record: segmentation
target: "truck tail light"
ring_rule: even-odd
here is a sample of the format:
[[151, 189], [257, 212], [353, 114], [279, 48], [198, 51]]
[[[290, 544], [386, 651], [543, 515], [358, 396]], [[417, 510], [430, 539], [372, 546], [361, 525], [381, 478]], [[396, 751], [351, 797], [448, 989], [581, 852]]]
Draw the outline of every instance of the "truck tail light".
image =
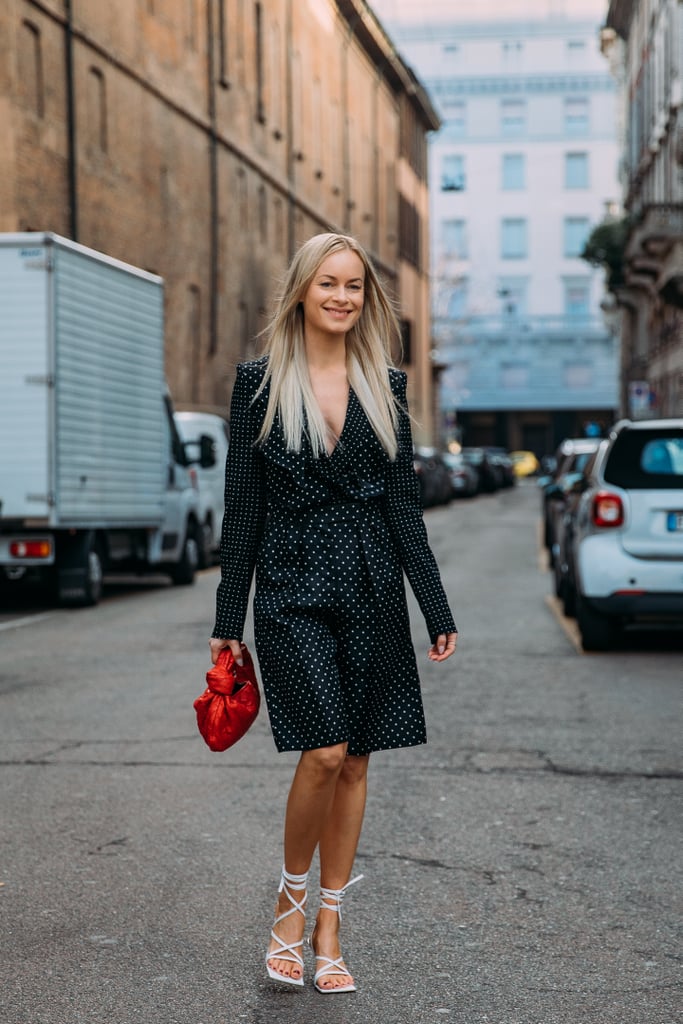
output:
[[620, 527], [624, 521], [624, 510], [623, 503], [619, 495], [604, 491], [600, 491], [594, 496], [592, 508], [592, 522], [596, 527], [607, 528]]
[[14, 558], [27, 558], [36, 559], [49, 558], [52, 553], [52, 548], [51, 541], [46, 539], [39, 540], [17, 540], [10, 542], [9, 547], [10, 556]]

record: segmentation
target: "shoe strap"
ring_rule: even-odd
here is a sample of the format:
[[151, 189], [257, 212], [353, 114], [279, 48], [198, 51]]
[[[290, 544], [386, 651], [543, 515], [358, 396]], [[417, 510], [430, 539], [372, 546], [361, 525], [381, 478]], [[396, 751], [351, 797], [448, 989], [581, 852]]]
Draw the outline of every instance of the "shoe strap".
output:
[[352, 885], [361, 880], [364, 876], [361, 874], [351, 880], [344, 886], [340, 889], [333, 889], [321, 887], [320, 894], [321, 898], [320, 909], [326, 909], [338, 913], [341, 922], [342, 916], [342, 904], [345, 893]]
[[[287, 960], [303, 966], [303, 958], [297, 951], [298, 947], [303, 947], [303, 939], [293, 943], [287, 943], [274, 931], [278, 924], [291, 915], [298, 911], [305, 917], [305, 906], [307, 898], [306, 887], [308, 873], [298, 875], [290, 874], [283, 866], [281, 879], [278, 892], [284, 891], [291, 905], [290, 909], [277, 917], [271, 931], [271, 938], [279, 944], [278, 948], [267, 953], [266, 960], [275, 959]], [[301, 900], [296, 899], [292, 892], [305, 892]]]

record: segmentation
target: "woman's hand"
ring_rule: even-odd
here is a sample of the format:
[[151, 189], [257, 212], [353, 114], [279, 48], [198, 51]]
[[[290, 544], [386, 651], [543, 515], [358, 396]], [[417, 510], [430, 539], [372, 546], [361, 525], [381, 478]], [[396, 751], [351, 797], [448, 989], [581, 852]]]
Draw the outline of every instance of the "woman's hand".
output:
[[428, 658], [433, 661], [438, 662], [444, 661], [452, 655], [456, 651], [458, 633], [452, 631], [451, 633], [439, 635], [434, 643], [428, 652]]
[[219, 652], [227, 647], [230, 648], [232, 654], [235, 660], [239, 665], [243, 664], [241, 641], [234, 639], [210, 638], [209, 644], [211, 651], [211, 660], [213, 664], [217, 663]]

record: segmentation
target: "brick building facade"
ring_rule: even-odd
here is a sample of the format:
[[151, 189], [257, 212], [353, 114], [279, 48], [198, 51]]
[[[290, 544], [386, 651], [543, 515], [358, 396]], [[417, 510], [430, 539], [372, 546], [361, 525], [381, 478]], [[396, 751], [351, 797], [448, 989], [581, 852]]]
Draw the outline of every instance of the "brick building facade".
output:
[[224, 412], [235, 363], [254, 354], [280, 277], [295, 247], [312, 234], [328, 228], [353, 233], [369, 249], [401, 311], [418, 439], [427, 443], [432, 436], [433, 392], [429, 329], [426, 134], [439, 123], [426, 95], [363, 0], [121, 0], [115, 5], [92, 0], [7, 0], [0, 15], [0, 231], [51, 230], [164, 276], [166, 282], [167, 372], [176, 404]]

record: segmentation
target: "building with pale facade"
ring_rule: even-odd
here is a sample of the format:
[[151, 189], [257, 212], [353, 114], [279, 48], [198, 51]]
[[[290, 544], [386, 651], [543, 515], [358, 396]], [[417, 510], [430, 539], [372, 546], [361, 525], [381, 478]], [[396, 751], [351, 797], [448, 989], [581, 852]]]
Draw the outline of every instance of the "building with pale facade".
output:
[[254, 355], [278, 284], [295, 247], [312, 234], [331, 229], [355, 234], [370, 252], [400, 310], [417, 438], [427, 444], [432, 437], [433, 377], [429, 323], [429, 245], [426, 135], [440, 124], [428, 97], [363, 0], [121, 0], [115, 4], [89, 0], [8, 0], [0, 8], [0, 231], [53, 231], [161, 275], [166, 283], [166, 362], [172, 392], [179, 405], [224, 413], [236, 362]]
[[620, 86], [622, 102], [622, 150], [621, 173], [624, 207], [628, 218], [621, 285], [615, 289], [622, 344], [621, 408], [626, 416], [683, 416], [683, 2], [679, 0], [611, 0], [602, 44]]
[[588, 234], [619, 198], [615, 84], [599, 52], [599, 24], [594, 20], [560, 16], [525, 17], [522, 10], [517, 20], [458, 20], [455, 5], [452, 20], [424, 24], [387, 21], [400, 49], [428, 87], [443, 121], [442, 129], [431, 138], [431, 184], [433, 335], [443, 369], [442, 396], [445, 435], [461, 434], [465, 444], [495, 444], [547, 453], [563, 438], [612, 422], [617, 406], [618, 342], [602, 315], [603, 275], [580, 258]]

